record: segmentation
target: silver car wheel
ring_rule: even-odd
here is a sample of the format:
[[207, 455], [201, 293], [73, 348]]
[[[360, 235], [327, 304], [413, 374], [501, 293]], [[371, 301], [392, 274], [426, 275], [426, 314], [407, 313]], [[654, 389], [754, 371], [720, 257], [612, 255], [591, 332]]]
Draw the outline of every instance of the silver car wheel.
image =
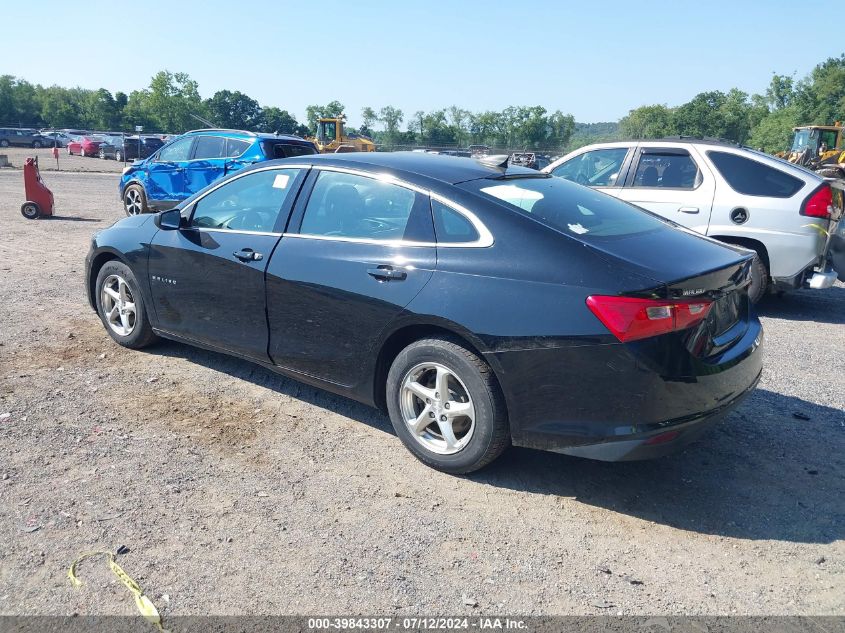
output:
[[137, 215], [141, 213], [143, 208], [141, 194], [138, 190], [133, 188], [128, 190], [125, 195], [125, 206], [126, 210], [129, 215]]
[[455, 372], [441, 364], [428, 362], [414, 366], [402, 380], [399, 397], [402, 417], [415, 440], [428, 450], [441, 455], [455, 454], [465, 448], [471, 440], [475, 429], [475, 409], [467, 388]]
[[137, 314], [133, 295], [127, 281], [118, 275], [110, 275], [104, 281], [101, 288], [101, 306], [109, 326], [114, 332], [121, 336], [130, 336], [134, 329], [137, 321]]

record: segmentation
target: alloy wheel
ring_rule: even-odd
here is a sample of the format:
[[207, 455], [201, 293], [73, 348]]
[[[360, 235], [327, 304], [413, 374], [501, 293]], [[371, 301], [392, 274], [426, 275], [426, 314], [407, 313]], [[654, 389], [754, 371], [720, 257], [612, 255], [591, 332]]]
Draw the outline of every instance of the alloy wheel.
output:
[[101, 288], [101, 305], [109, 327], [120, 336], [130, 336], [134, 330], [137, 320], [135, 301], [128, 283], [120, 275], [110, 275], [104, 281]]
[[143, 212], [143, 206], [141, 194], [137, 189], [133, 188], [127, 191], [125, 195], [125, 208], [128, 215], [137, 215]]
[[415, 366], [406, 375], [401, 384], [399, 397], [402, 417], [415, 440], [428, 450], [441, 455], [449, 455], [459, 452], [469, 444], [475, 429], [475, 408], [467, 388], [454, 371], [438, 363], [427, 362]]

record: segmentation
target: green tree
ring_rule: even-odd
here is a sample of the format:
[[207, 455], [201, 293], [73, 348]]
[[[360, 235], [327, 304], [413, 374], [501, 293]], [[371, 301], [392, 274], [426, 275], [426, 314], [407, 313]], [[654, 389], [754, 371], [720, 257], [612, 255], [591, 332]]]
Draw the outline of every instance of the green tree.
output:
[[657, 104], [638, 107], [630, 111], [628, 115], [622, 118], [619, 123], [619, 132], [623, 138], [632, 139], [651, 139], [665, 137], [674, 133], [673, 114], [671, 109], [664, 105]]
[[238, 91], [221, 90], [205, 101], [205, 107], [211, 120], [220, 127], [227, 128], [251, 130], [257, 130], [262, 123], [262, 109], [257, 101]]
[[400, 125], [404, 119], [404, 112], [400, 109], [389, 105], [381, 108], [378, 113], [378, 120], [385, 126], [385, 136], [388, 143], [396, 143]]
[[772, 153], [786, 150], [791, 147], [793, 133], [792, 128], [801, 124], [801, 114], [798, 108], [792, 104], [768, 113], [752, 130], [748, 143], [752, 147]]
[[198, 84], [185, 73], [172, 73], [168, 71], [161, 71], [154, 76], [150, 84], [147, 100], [147, 112], [156, 122], [159, 130], [179, 133], [198, 127], [198, 122], [193, 116], [204, 116], [206, 112], [198, 92]]
[[372, 135], [373, 124], [378, 121], [378, 115], [373, 108], [366, 106], [361, 109], [362, 126], [360, 130], [362, 134]]
[[276, 107], [265, 107], [262, 112], [262, 128], [267, 131], [282, 134], [293, 134], [304, 135], [308, 133], [308, 129], [299, 123], [296, 118], [287, 111]]
[[344, 112], [344, 105], [338, 101], [335, 100], [323, 106], [317, 105], [310, 105], [306, 107], [306, 123], [312, 134], [316, 131], [317, 123], [320, 118], [333, 117], [339, 117]]

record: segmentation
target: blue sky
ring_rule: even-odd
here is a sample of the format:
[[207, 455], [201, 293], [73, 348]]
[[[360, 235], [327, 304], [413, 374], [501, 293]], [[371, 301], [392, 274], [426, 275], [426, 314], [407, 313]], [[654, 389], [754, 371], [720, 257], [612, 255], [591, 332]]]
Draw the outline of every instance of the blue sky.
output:
[[132, 3], [99, 1], [73, 2], [57, 1], [3, 3], [3, 24], [16, 26], [4, 29], [0, 74], [11, 74], [38, 83], [129, 92], [147, 86], [152, 75], [163, 69], [186, 72], [198, 82], [203, 98], [220, 89], [241, 90], [265, 105], [283, 107], [302, 120], [306, 105], [338, 99], [345, 104], [351, 124], [358, 124], [361, 106], [396, 105], [409, 114], [456, 105], [475, 111], [518, 105], [542, 105], [551, 111], [558, 109], [584, 122], [616, 120], [638, 105], [657, 103], [677, 105], [706, 90], [740, 88], [748, 92], [763, 92], [773, 72], [803, 76], [819, 61], [844, 53], [839, 17], [831, 22], [831, 37], [819, 36], [831, 3], [813, 0], [699, 0], [571, 2], [471, 0], [256, 1], [140, 0]]

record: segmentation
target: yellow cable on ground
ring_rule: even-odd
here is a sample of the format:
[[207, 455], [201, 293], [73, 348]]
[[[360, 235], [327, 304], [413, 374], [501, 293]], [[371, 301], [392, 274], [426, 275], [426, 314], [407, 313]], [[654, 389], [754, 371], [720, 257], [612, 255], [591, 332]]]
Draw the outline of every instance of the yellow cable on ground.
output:
[[161, 624], [161, 617], [157, 609], [150, 599], [146, 596], [136, 581], [129, 576], [116, 562], [114, 553], [108, 551], [94, 551], [84, 553], [73, 562], [68, 571], [68, 577], [75, 588], [83, 584], [76, 576], [76, 567], [84, 559], [95, 556], [106, 556], [111, 570], [132, 593], [139, 612], [162, 633], [169, 633]]

